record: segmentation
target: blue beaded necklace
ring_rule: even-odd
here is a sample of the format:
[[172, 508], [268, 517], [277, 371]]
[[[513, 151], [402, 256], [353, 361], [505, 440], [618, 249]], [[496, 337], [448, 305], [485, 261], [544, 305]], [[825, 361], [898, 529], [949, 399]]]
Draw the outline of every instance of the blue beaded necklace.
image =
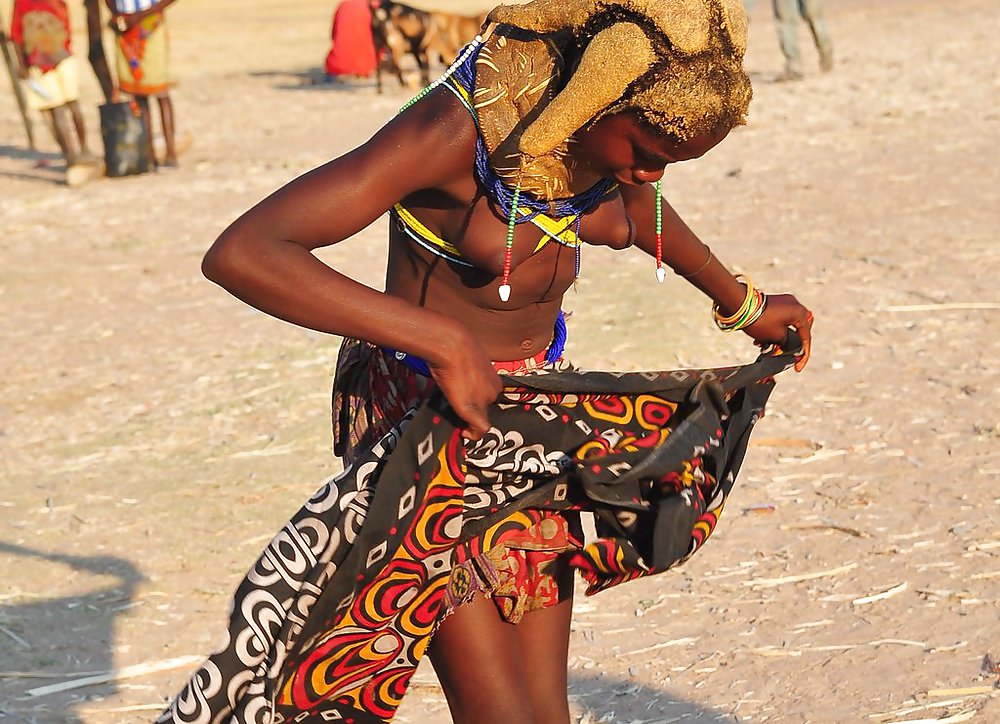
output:
[[[579, 277], [582, 244], [579, 237], [581, 216], [592, 209], [616, 186], [613, 179], [601, 179], [588, 189], [572, 197], [551, 200], [539, 198], [520, 188], [520, 182], [512, 189], [497, 175], [489, 161], [489, 153], [482, 132], [477, 137], [474, 173], [477, 182], [489, 200], [509, 220], [505, 247], [502, 278], [497, 292], [503, 302], [508, 302], [510, 295], [509, 277], [511, 272], [513, 239], [515, 225], [529, 221], [539, 214], [545, 212], [558, 218], [575, 216], [577, 241], [574, 264], [575, 278]], [[468, 93], [473, 93], [475, 85], [476, 63], [482, 40], [478, 35], [439, 81], [443, 82], [451, 75]], [[473, 116], [478, 125], [478, 119], [474, 111]], [[523, 207], [528, 213], [519, 213]]]
[[[481, 132], [477, 137], [475, 172], [476, 180], [486, 193], [489, 200], [508, 214], [508, 227], [507, 250], [505, 258], [505, 278], [499, 295], [505, 303], [509, 298], [510, 287], [506, 283], [506, 278], [509, 274], [510, 258], [514, 225], [530, 220], [542, 211], [550, 209], [549, 203], [536, 199], [529, 194], [525, 195], [525, 205], [533, 212], [528, 215], [517, 216], [522, 192], [519, 186], [512, 191], [494, 173], [488, 162], [488, 153]], [[400, 113], [418, 102], [454, 75], [470, 94], [474, 85], [476, 57], [484, 39], [479, 35], [465, 47], [445, 73], [427, 86], [401, 108]], [[572, 198], [554, 202], [553, 208], [563, 216], [576, 213], [576, 231], [577, 239], [575, 273], [578, 278], [580, 267], [580, 215], [595, 205], [608, 190], [595, 191], [600, 183], [585, 193]], [[545, 362], [550, 364], [558, 361], [562, 358], [567, 338], [567, 330], [564, 313], [560, 309], [555, 323], [553, 337], [546, 351]], [[388, 348], [382, 349], [418, 374], [430, 377], [431, 371], [426, 361], [417, 356]], [[586, 196], [585, 203], [577, 201]]]

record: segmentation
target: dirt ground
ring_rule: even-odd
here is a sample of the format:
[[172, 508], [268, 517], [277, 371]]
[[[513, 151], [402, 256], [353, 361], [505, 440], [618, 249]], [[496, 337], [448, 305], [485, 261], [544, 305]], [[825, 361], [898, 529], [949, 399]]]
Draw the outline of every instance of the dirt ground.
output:
[[[837, 48], [836, 70], [821, 76], [803, 26], [809, 76], [798, 84], [773, 83], [782, 63], [766, 2], [753, 13], [748, 63], [757, 89], [749, 124], [703, 159], [668, 170], [668, 196], [721, 258], [771, 291], [792, 290], [816, 312], [815, 352], [807, 372], [782, 375], [716, 538], [685, 567], [575, 603], [570, 663], [572, 709], [576, 722], [775, 721], [1000, 721], [999, 673], [983, 665], [1000, 657], [1000, 293], [1000, 158], [997, 151], [1000, 16], [994, 0], [831, 0], [828, 13]], [[261, 546], [338, 465], [329, 452], [328, 391], [338, 340], [292, 328], [245, 307], [200, 277], [200, 256], [230, 220], [282, 183], [365, 139], [410, 96], [393, 83], [378, 97], [371, 81], [312, 85], [326, 51], [332, 3], [315, 0], [183, 0], [171, 12], [178, 123], [195, 141], [178, 170], [67, 189], [52, 142], [39, 126], [44, 154], [29, 153], [9, 87], [0, 83], [0, 718], [14, 722], [147, 722], [220, 639], [230, 593]], [[570, 294], [570, 357], [584, 368], [646, 369], [749, 361], [756, 351], [745, 338], [722, 335], [711, 325], [706, 301], [676, 278], [658, 287], [650, 260], [630, 251], [611, 256], [587, 249], [578, 294]], [[376, 286], [381, 283], [385, 222], [322, 254], [330, 263]], [[411, 724], [449, 720], [431, 669], [422, 667], [397, 719]], [[113, 670], [118, 678], [53, 694], [32, 689]], [[96, 82], [87, 74], [84, 97], [92, 142], [99, 149]], [[168, 664], [152, 674], [129, 666]]]

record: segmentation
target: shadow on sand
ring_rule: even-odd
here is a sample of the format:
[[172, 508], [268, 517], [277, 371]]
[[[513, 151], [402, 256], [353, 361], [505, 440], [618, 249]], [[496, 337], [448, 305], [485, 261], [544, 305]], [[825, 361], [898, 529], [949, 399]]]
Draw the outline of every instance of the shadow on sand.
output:
[[[79, 556], [47, 552], [0, 541], [0, 555], [28, 563], [47, 580], [59, 574], [66, 583], [79, 579], [82, 587], [94, 585], [92, 579], [99, 579], [99, 585], [78, 595], [50, 598], [40, 591], [18, 591], [18, 580], [7, 581], [8, 600], [19, 601], [11, 605], [0, 604], [0, 707], [0, 720], [15, 722], [79, 724], [85, 720], [78, 710], [95, 691], [93, 687], [34, 697], [27, 693], [30, 689], [115, 669], [114, 644], [115, 619], [122, 612], [134, 606], [136, 588], [145, 579], [137, 566], [129, 560], [113, 556]], [[114, 684], [105, 684], [96, 689], [102, 696], [115, 692]]]
[[[319, 67], [297, 70], [263, 70], [250, 72], [249, 76], [255, 78], [271, 78], [275, 80], [274, 88], [280, 90], [303, 91], [303, 90], [341, 92], [352, 92], [363, 91], [377, 94], [376, 78], [374, 74], [368, 77], [340, 76], [332, 77], [327, 75], [324, 69]], [[386, 94], [403, 93], [416, 94], [423, 86], [419, 83], [418, 68], [414, 65], [403, 68], [403, 76], [408, 85], [401, 86], [397, 78], [391, 73], [383, 72], [383, 83]], [[435, 79], [446, 70], [446, 66], [432, 66], [430, 74], [431, 81]]]
[[616, 723], [627, 722], [631, 724], [666, 724], [670, 722], [732, 722], [732, 716], [720, 711], [707, 709], [701, 705], [684, 700], [669, 691], [611, 677], [600, 676], [598, 663], [594, 670], [594, 675], [590, 676], [578, 671], [571, 672], [569, 680], [569, 692], [571, 699], [583, 713], [580, 724]]
[[[594, 668], [586, 671], [575, 670], [570, 672], [568, 686], [573, 724], [665, 724], [677, 722], [732, 722], [734, 718], [732, 714], [687, 701], [665, 688], [658, 688], [615, 677], [602, 675], [600, 664], [595, 663]], [[436, 724], [450, 721], [443, 693], [429, 661], [425, 661], [411, 683], [411, 691], [407, 696], [418, 701], [405, 700], [398, 720], [410, 724]]]
[[369, 90], [375, 92], [375, 77], [334, 77], [328, 76], [323, 68], [317, 67], [312, 67], [307, 69], [293, 70], [268, 70], [252, 71], [248, 75], [253, 78], [274, 79], [274, 89], [300, 91], [305, 90], [343, 92], [349, 92], [361, 90]]
[[[22, 165], [26, 170], [22, 172], [0, 172], [0, 178], [5, 178], [54, 185], [65, 185], [65, 176], [66, 166], [60, 153], [33, 150], [23, 146], [0, 144], [0, 157], [26, 162]], [[27, 163], [34, 161], [31, 165]]]

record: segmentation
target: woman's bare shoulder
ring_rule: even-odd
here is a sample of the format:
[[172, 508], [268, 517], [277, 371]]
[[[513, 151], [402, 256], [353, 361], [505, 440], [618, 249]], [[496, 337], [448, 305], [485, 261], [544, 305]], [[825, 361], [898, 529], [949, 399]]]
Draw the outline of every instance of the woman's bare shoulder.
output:
[[366, 227], [398, 202], [420, 190], [438, 190], [450, 193], [463, 178], [467, 182], [472, 170], [476, 133], [475, 126], [464, 107], [446, 91], [432, 93], [392, 119], [370, 139], [353, 150], [320, 166], [290, 182], [249, 210], [226, 231], [230, 237], [236, 232], [291, 240], [310, 249], [337, 243]]
[[371, 172], [380, 173], [390, 172], [390, 177], [386, 180], [400, 185], [403, 195], [426, 189], [446, 190], [472, 173], [477, 135], [477, 129], [469, 112], [453, 94], [445, 89], [439, 88], [397, 115], [369, 140], [363, 147], [364, 162]]

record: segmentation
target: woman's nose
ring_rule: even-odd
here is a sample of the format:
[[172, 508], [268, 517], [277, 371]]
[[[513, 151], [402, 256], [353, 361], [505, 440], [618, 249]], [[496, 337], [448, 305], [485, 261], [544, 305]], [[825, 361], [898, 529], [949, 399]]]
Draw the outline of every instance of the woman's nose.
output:
[[663, 177], [665, 169], [663, 168], [637, 168], [633, 170], [633, 178], [640, 183], [654, 183]]

